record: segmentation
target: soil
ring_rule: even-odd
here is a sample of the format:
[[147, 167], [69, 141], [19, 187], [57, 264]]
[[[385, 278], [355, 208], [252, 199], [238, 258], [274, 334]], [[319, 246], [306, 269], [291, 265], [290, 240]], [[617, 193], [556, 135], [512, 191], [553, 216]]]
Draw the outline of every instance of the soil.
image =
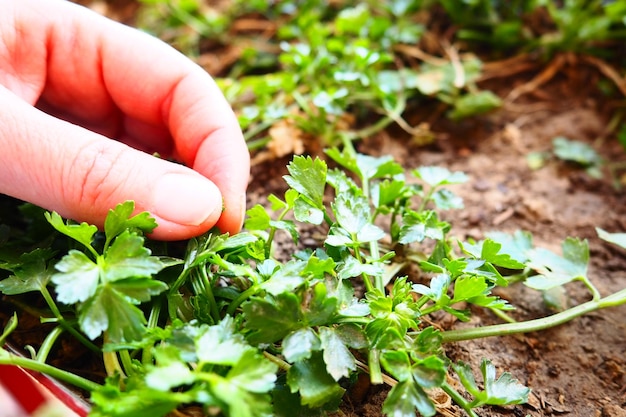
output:
[[[454, 123], [439, 117], [430, 127], [437, 139], [427, 147], [417, 145], [404, 135], [390, 130], [355, 144], [360, 152], [375, 155], [390, 154], [408, 170], [425, 165], [437, 165], [468, 174], [471, 180], [453, 190], [464, 199], [465, 209], [445, 213], [445, 219], [453, 225], [452, 236], [481, 239], [486, 232], [494, 230], [509, 232], [524, 230], [532, 233], [536, 245], [560, 252], [560, 242], [569, 236], [588, 239], [591, 252], [589, 277], [604, 296], [626, 287], [626, 253], [598, 239], [595, 226], [611, 232], [626, 232], [626, 196], [619, 176], [605, 167], [602, 179], [594, 179], [580, 168], [551, 158], [540, 169], [531, 169], [525, 157], [533, 152], [550, 152], [553, 137], [560, 136], [590, 144], [611, 164], [626, 159], [622, 148], [608, 129], [614, 104], [604, 97], [594, 87], [600, 75], [597, 68], [571, 59], [546, 84], [512, 100], [506, 100], [513, 87], [527, 83], [541, 71], [541, 67], [531, 66], [522, 72], [485, 81], [481, 86], [496, 92], [505, 99], [503, 108], [487, 116]], [[533, 390], [528, 404], [511, 407], [486, 407], [478, 412], [483, 417], [504, 416], [626, 417], [626, 305], [593, 313], [547, 331], [508, 337], [496, 337], [467, 342], [454, 343], [445, 346], [449, 359], [467, 361], [477, 370], [482, 358], [489, 358], [501, 372], [506, 371]], [[287, 187], [282, 179], [288, 157], [253, 165], [249, 194], [249, 204], [264, 203], [270, 193], [281, 195]], [[519, 284], [505, 289], [499, 295], [518, 307], [510, 315], [520, 320], [542, 317], [553, 313], [543, 302], [540, 294]], [[382, 415], [380, 410], [385, 388], [365, 386], [351, 392], [342, 411], [345, 416], [377, 417]], [[477, 309], [470, 323], [447, 322], [441, 324], [445, 329], [500, 323], [499, 318]], [[571, 284], [566, 287], [567, 304], [574, 306], [589, 299], [589, 292], [581, 285]], [[462, 416], [462, 411], [455, 406], [444, 404], [440, 409], [441, 416]], [[416, 108], [405, 117], [419, 119], [431, 109]]]

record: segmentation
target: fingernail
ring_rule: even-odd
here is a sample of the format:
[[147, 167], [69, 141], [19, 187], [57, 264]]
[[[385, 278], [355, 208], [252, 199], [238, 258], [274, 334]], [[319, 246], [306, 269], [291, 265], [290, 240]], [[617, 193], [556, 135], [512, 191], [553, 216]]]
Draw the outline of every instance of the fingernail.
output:
[[216, 186], [210, 181], [200, 176], [175, 173], [169, 173], [160, 178], [155, 186], [153, 196], [153, 206], [154, 214], [163, 219], [178, 224], [189, 226], [199, 226], [213, 216], [217, 222], [222, 206], [221, 194]]

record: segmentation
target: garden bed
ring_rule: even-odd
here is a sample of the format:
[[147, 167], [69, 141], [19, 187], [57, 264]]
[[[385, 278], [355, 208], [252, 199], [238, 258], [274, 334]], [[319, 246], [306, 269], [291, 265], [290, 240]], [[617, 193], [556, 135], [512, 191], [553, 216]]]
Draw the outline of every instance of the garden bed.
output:
[[[531, 232], [534, 245], [560, 253], [562, 240], [570, 236], [588, 240], [590, 250], [589, 277], [603, 297], [626, 288], [626, 251], [599, 239], [596, 227], [611, 232], [626, 232], [626, 197], [620, 162], [625, 160], [623, 148], [616, 138], [618, 129], [613, 126], [618, 108], [623, 105], [623, 97], [608, 97], [597, 87], [606, 76], [605, 67], [574, 54], [560, 53], [541, 65], [534, 59], [520, 60], [520, 68], [507, 74], [495, 59], [490, 76], [478, 81], [479, 88], [495, 92], [503, 104], [489, 113], [454, 122], [441, 116], [437, 103], [428, 102], [408, 108], [402, 117], [413, 126], [428, 120], [429, 144], [394, 125], [362, 138], [353, 144], [358, 152], [376, 157], [389, 155], [408, 171], [423, 166], [438, 166], [468, 174], [468, 180], [451, 188], [463, 201], [464, 207], [443, 212], [441, 218], [451, 224], [450, 239], [481, 241], [492, 231], [513, 233], [519, 230]], [[626, 415], [626, 323], [626, 305], [590, 313], [565, 324], [544, 331], [444, 344], [445, 355], [454, 362], [463, 361], [478, 369], [483, 358], [489, 358], [500, 373], [506, 371], [532, 390], [526, 404], [483, 407], [480, 416], [589, 416], [620, 417]], [[508, 314], [518, 322], [553, 315], [557, 309], [574, 307], [590, 300], [589, 290], [580, 282], [571, 282], [553, 297], [551, 309], [540, 293], [519, 283], [499, 289], [494, 294], [516, 306]], [[288, 187], [283, 178], [292, 155], [288, 152], [281, 156], [262, 149], [253, 152], [252, 174], [248, 198], [249, 207], [259, 204], [269, 207], [267, 197], [271, 194], [283, 196]], [[383, 416], [381, 408], [390, 387], [361, 381], [348, 387], [339, 415], [373, 417]], [[471, 307], [472, 318], [464, 324], [451, 315], [436, 314], [426, 319], [440, 330], [460, 329], [502, 323], [502, 318], [482, 308]], [[581, 164], [558, 155], [553, 141], [558, 137], [568, 139], [570, 148], [582, 144], [589, 145], [603, 160], [594, 171], [586, 171]], [[69, 357], [76, 371], [86, 377], [103, 378], [101, 364], [76, 366], [77, 359], [86, 361], [93, 356], [87, 350], [75, 351], [62, 348], [51, 359], [53, 364], [62, 367], [63, 357]], [[276, 235], [276, 258], [292, 256], [296, 248], [286, 232]], [[320, 246], [317, 227], [300, 229], [300, 247]], [[15, 346], [37, 345], [37, 336], [28, 328], [15, 333], [12, 342]], [[132, 23], [135, 9], [122, 3], [114, 7], [100, 9]], [[437, 412], [443, 416], [461, 416], [464, 411], [444, 398]], [[294, 150], [303, 145], [307, 153], [325, 158], [320, 145], [312, 145], [307, 135], [302, 143], [288, 145]], [[415, 283], [424, 283], [424, 276], [413, 268], [402, 271]], [[232, 50], [227, 48], [214, 53], [228, 61]], [[20, 315], [20, 324], [28, 325], [29, 315]], [[12, 304], [4, 304], [5, 318], [9, 317]], [[450, 379], [451, 386], [461, 387], [457, 380]], [[553, 68], [554, 72], [546, 76], [546, 68]]]

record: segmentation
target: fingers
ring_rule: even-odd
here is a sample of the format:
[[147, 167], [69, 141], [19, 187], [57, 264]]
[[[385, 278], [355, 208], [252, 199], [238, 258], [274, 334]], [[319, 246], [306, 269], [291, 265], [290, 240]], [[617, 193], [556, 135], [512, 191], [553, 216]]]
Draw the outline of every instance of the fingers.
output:
[[[4, 61], [9, 60], [9, 73], [0, 66], [0, 81], [25, 100], [53, 115], [148, 151], [172, 150], [185, 164], [210, 179], [222, 191], [224, 210], [218, 223], [222, 231], [235, 232], [240, 229], [245, 209], [245, 194], [249, 173], [249, 154], [236, 119], [230, 107], [209, 75], [175, 50], [152, 37], [104, 18], [81, 7], [63, 1], [7, 0], [13, 6], [12, 19], [0, 16], [0, 45], [5, 41], [9, 52], [4, 54]], [[152, 176], [146, 166], [121, 189], [131, 190], [130, 182], [148, 183], [141, 175]], [[139, 163], [155, 162], [145, 155], [133, 162], [135, 172]], [[73, 146], [92, 148], [81, 143], [86, 132], [82, 130]], [[121, 159], [114, 165], [123, 171]], [[94, 148], [110, 149], [102, 143]], [[56, 138], [48, 134], [46, 139], [54, 142]], [[3, 51], [0, 47], [0, 65], [3, 59]], [[191, 210], [190, 206], [183, 206], [181, 210]], [[130, 199], [138, 200], [137, 196], [129, 195]], [[85, 207], [76, 210], [80, 215]], [[11, 22], [15, 30], [10, 32]]]
[[109, 209], [126, 200], [135, 200], [137, 212], [146, 210], [152, 213], [159, 225], [152, 236], [158, 239], [185, 239], [205, 232], [218, 221], [222, 210], [222, 196], [215, 184], [199, 173], [189, 168], [162, 160], [46, 114], [32, 107], [0, 85], [0, 150], [0, 164], [2, 171], [0, 178], [0, 191], [51, 210], [56, 210], [63, 216], [101, 226]]

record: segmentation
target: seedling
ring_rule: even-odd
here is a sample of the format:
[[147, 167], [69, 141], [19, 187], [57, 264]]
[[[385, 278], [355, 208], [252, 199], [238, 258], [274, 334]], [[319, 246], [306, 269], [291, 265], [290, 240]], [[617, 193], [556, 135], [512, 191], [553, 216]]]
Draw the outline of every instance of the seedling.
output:
[[[445, 343], [545, 329], [594, 310], [626, 303], [626, 289], [603, 298], [587, 276], [589, 253], [586, 241], [571, 238], [564, 241], [562, 256], [533, 246], [529, 233], [495, 234], [480, 242], [454, 242], [449, 236], [452, 225], [439, 219], [441, 210], [462, 209], [462, 203], [447, 186], [466, 182], [465, 174], [438, 167], [418, 167], [407, 176], [402, 167], [390, 158], [361, 155], [348, 148], [326, 152], [341, 168], [329, 169], [325, 160], [296, 156], [288, 166], [287, 190], [283, 196], [269, 195], [270, 209], [257, 204], [248, 211], [244, 232], [231, 237], [214, 231], [190, 241], [183, 257], [153, 254], [142, 234], [156, 227], [146, 212], [131, 217], [133, 202], [126, 202], [111, 210], [102, 233], [91, 225], [65, 222], [55, 213], [46, 213], [47, 220], [71, 249], [55, 253], [40, 247], [16, 258], [4, 255], [0, 265], [10, 275], [0, 282], [0, 290], [7, 296], [39, 291], [46, 304], [42, 319], [58, 325], [29, 359], [1, 350], [0, 362], [44, 372], [91, 392], [94, 416], [161, 416], [192, 403], [234, 417], [277, 415], [324, 415], [337, 408], [354, 375], [365, 371], [373, 384], [388, 384], [391, 388], [381, 411], [394, 416], [434, 415], [437, 410], [428, 393], [434, 388], [442, 388], [469, 416], [476, 416], [475, 407], [524, 403], [530, 391], [507, 372], [497, 376], [496, 367], [486, 358], [481, 365], [482, 383], [478, 383], [469, 364], [451, 362], [442, 348]], [[521, 281], [530, 287], [543, 291], [578, 280], [590, 289], [591, 301], [547, 317], [518, 323], [508, 315], [516, 307], [493, 294], [493, 288]], [[105, 381], [89, 381], [46, 363], [61, 333], [68, 331], [89, 348], [101, 353], [108, 376]], [[437, 330], [426, 317], [440, 310], [465, 322], [473, 311], [463, 305], [488, 309], [509, 322], [504, 324], [457, 330]], [[296, 249], [293, 253], [276, 253], [273, 244], [280, 234], [298, 244], [300, 230], [308, 224], [326, 232], [314, 247]], [[458, 378], [471, 400], [447, 383], [446, 375]], [[407, 265], [416, 263], [426, 281], [405, 274]], [[18, 324], [13, 318], [0, 339], [4, 344]], [[624, 238], [601, 231], [601, 237], [619, 244]], [[5, 243], [6, 248], [19, 248], [19, 241]]]

